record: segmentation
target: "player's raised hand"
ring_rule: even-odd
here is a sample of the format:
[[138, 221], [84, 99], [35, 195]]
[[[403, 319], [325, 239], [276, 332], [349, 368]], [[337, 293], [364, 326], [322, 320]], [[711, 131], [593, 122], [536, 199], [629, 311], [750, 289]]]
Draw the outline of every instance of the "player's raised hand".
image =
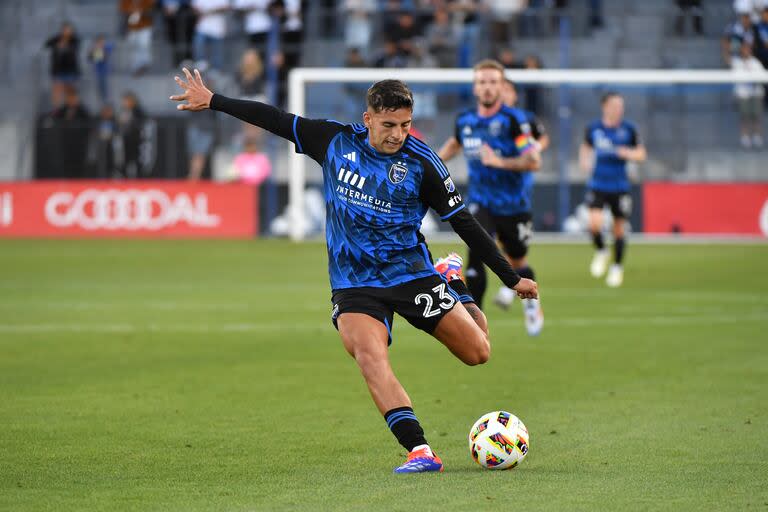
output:
[[178, 76], [173, 77], [178, 85], [184, 90], [184, 94], [170, 96], [170, 100], [182, 102], [185, 101], [188, 103], [182, 103], [176, 106], [178, 110], [200, 111], [209, 108], [213, 92], [206, 87], [198, 70], [194, 69], [194, 77], [187, 68], [183, 68], [183, 72], [186, 78], [186, 81]]
[[484, 143], [480, 149], [480, 155], [482, 164], [489, 167], [501, 167], [502, 163], [500, 158], [488, 144]]
[[538, 298], [538, 287], [536, 282], [530, 279], [522, 278], [513, 289], [515, 290], [520, 298], [527, 299], [534, 299]]
[[625, 160], [629, 159], [630, 155], [630, 151], [628, 147], [624, 146], [620, 146], [616, 148], [616, 155], [620, 158]]

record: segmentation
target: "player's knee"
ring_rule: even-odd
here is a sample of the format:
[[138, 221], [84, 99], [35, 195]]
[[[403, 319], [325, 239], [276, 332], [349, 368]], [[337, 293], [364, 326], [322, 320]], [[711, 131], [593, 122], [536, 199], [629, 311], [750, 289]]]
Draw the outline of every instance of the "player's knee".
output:
[[359, 368], [362, 375], [367, 379], [372, 376], [378, 375], [382, 370], [382, 368], [388, 366], [386, 354], [382, 354], [377, 351], [363, 350], [358, 350], [354, 355], [355, 360]]
[[473, 348], [466, 356], [463, 360], [464, 363], [470, 366], [480, 365], [486, 363], [490, 357], [490, 343], [485, 332], [479, 332], [476, 336], [472, 344]]

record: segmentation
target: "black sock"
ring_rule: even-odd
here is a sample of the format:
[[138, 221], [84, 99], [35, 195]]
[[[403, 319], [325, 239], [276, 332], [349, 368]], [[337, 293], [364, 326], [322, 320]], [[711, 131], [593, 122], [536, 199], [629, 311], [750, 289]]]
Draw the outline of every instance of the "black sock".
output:
[[615, 264], [622, 264], [624, 254], [625, 246], [625, 238], [618, 238], [615, 241], [614, 248]]
[[465, 283], [460, 279], [454, 279], [449, 281], [449, 285], [452, 290], [457, 293], [459, 297], [459, 301], [462, 303], [473, 303], [475, 302]]
[[428, 444], [424, 436], [424, 433], [411, 407], [399, 407], [386, 412], [384, 416], [388, 426], [399, 442], [404, 448], [410, 452], [415, 447], [421, 445]]
[[466, 281], [470, 293], [478, 307], [482, 310], [482, 303], [487, 283], [485, 266], [477, 255], [470, 251], [469, 253], [468, 264], [465, 271]]
[[594, 246], [599, 250], [603, 250], [605, 247], [602, 234], [600, 231], [592, 233], [593, 241]]
[[525, 267], [518, 269], [516, 269], [517, 274], [524, 278], [535, 280], [535, 274], [533, 270], [530, 266], [525, 266]]

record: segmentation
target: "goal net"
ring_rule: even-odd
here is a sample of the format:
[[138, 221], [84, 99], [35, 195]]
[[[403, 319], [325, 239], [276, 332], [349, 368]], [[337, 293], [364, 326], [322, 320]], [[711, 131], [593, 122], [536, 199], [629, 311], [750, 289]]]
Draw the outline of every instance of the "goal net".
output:
[[[636, 124], [641, 139], [648, 149], [648, 161], [629, 170], [637, 189], [645, 182], [737, 182], [766, 181], [765, 168], [768, 155], [756, 138], [743, 145], [741, 133], [748, 107], [736, 97], [747, 89], [754, 92], [768, 85], [768, 73], [745, 73], [726, 70], [513, 70], [506, 73], [508, 78], [517, 84], [519, 108], [533, 111], [547, 129], [551, 144], [544, 154], [542, 169], [537, 173], [534, 206], [534, 227], [540, 231], [577, 230], [579, 214], [587, 173], [578, 168], [578, 151], [587, 123], [600, 118], [600, 97], [608, 91], [619, 92], [625, 98], [625, 118]], [[474, 105], [471, 69], [369, 69], [297, 68], [289, 76], [288, 111], [308, 117], [334, 119], [344, 122], [359, 122], [365, 106], [365, 92], [370, 84], [381, 79], [394, 78], [405, 80], [415, 92], [414, 127], [425, 141], [436, 150], [453, 134], [456, 114]], [[291, 149], [283, 154], [282, 174], [276, 178], [288, 185], [288, 205], [282, 228], [294, 241], [318, 234], [323, 222], [322, 202], [318, 190], [323, 177], [316, 164]], [[460, 188], [466, 184], [467, 174], [464, 158], [458, 157], [448, 163], [449, 170]], [[635, 211], [634, 230], [642, 229], [640, 214]], [[427, 230], [439, 224], [427, 222]]]

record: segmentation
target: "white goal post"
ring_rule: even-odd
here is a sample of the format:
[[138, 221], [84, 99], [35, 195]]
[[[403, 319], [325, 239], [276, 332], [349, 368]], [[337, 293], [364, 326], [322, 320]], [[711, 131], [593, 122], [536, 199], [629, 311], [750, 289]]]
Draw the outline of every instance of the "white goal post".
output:
[[[751, 73], [726, 70], [698, 70], [578, 69], [549, 69], [545, 70], [506, 70], [506, 77], [517, 83], [533, 83], [541, 85], [592, 84], [616, 85], [621, 84], [650, 85], [768, 83], [768, 71]], [[467, 68], [403, 69], [357, 68], [296, 68], [289, 73], [288, 111], [297, 115], [305, 115], [306, 103], [306, 85], [314, 83], [362, 83], [369, 84], [379, 80], [396, 78], [411, 84], [420, 83], [469, 84], [472, 80], [472, 70]], [[289, 198], [290, 238], [295, 241], [300, 241], [305, 237], [306, 226], [302, 208], [306, 183], [306, 157], [290, 150]], [[561, 118], [571, 115], [566, 109], [560, 109], [558, 114]]]

